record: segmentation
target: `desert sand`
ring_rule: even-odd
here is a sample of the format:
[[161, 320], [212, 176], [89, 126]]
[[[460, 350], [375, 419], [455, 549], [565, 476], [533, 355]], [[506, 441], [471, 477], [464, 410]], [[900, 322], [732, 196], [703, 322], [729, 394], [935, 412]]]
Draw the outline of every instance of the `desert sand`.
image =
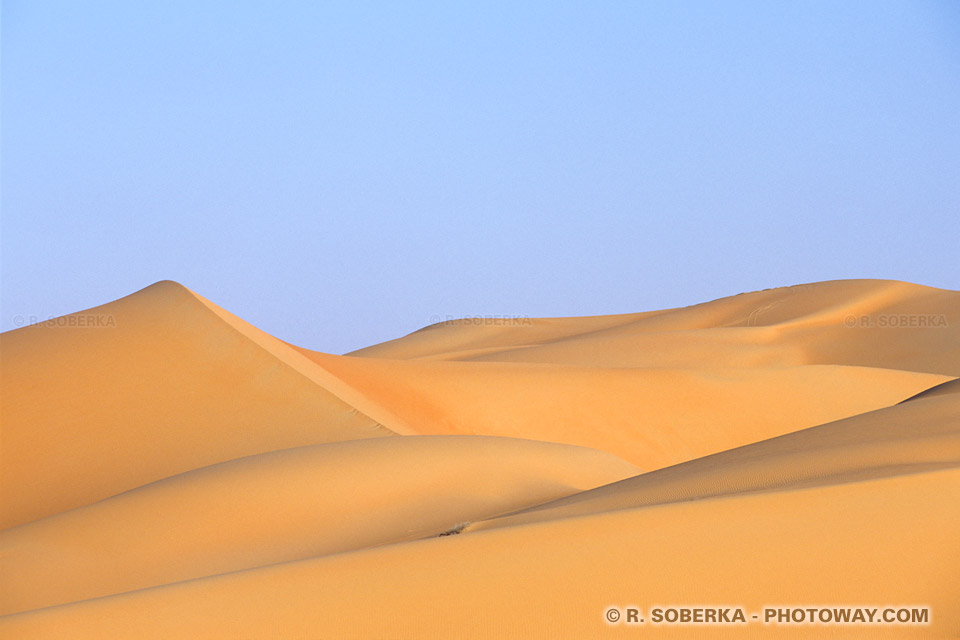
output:
[[[161, 282], [104, 306], [0, 334], [0, 638], [303, 638], [696, 637], [960, 637], [960, 293], [896, 281], [847, 279], [746, 293], [685, 308], [611, 316], [448, 321], [343, 356], [317, 352], [270, 336], [178, 283]], [[608, 609], [659, 607], [740, 607], [755, 613], [771, 606], [929, 607], [930, 623], [905, 625], [640, 625], [604, 620]]]

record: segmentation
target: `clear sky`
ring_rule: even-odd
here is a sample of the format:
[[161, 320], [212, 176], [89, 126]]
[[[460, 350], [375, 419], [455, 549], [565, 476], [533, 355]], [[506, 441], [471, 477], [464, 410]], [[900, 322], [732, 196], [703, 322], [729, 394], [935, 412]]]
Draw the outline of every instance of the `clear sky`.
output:
[[174, 279], [276, 336], [307, 347], [339, 353], [405, 334], [441, 318], [478, 315], [563, 316], [630, 312], [685, 305], [756, 289], [838, 278], [891, 278], [960, 290], [960, 4], [954, 1], [776, 2], [589, 1], [575, 2], [279, 2], [7, 0], [2, 9], [2, 329], [13, 329], [15, 316], [52, 317], [107, 302], [163, 279]]

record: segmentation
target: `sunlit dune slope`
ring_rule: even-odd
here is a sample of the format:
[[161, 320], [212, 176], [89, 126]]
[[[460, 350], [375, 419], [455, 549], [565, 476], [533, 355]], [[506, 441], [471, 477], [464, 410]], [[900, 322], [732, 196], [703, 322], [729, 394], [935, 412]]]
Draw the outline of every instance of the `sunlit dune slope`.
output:
[[655, 469], [889, 405], [949, 379], [945, 376], [872, 368], [832, 366], [781, 367], [746, 369], [714, 369], [706, 365], [698, 370], [599, 368], [516, 363], [411, 361], [307, 354], [326, 370], [353, 387], [363, 389], [367, 400], [377, 406], [367, 411], [381, 423], [413, 433], [455, 433], [523, 437], [603, 449], [647, 469]]
[[262, 454], [185, 473], [93, 504], [0, 532], [0, 575], [16, 576], [16, 580], [0, 582], [0, 614], [32, 609], [204, 576], [443, 533], [463, 523], [543, 502], [638, 474], [641, 470], [610, 455], [588, 449], [522, 440], [482, 437], [422, 436], [402, 438], [383, 438], [317, 445]]
[[[1, 335], [2, 368], [0, 390], [3, 399], [0, 480], [0, 527], [10, 526], [78, 506], [178, 473], [241, 456], [308, 444], [391, 435], [388, 430], [339, 399], [303, 372], [314, 365], [284, 344], [214, 307], [180, 285], [164, 281], [117, 301], [49, 323], [30, 326]], [[75, 317], [100, 327], [71, 327]]]
[[356, 351], [349, 355], [383, 358], [465, 360], [567, 364], [614, 367], [672, 367], [731, 366], [744, 367], [811, 364], [838, 364], [900, 369], [960, 376], [960, 339], [956, 338], [960, 319], [960, 293], [902, 282], [879, 280], [844, 280], [801, 285], [742, 294], [684, 308], [627, 315], [574, 318], [545, 318], [467, 319], [434, 325], [398, 339]]
[[831, 486], [676, 503], [439, 538], [275, 566], [0, 618], [0, 633], [6, 638], [56, 638], [67, 628], [73, 638], [308, 637], [367, 638], [371, 637], [548, 638], [638, 634], [691, 637], [812, 637], [810, 627], [658, 628], [607, 627], [602, 615], [609, 606], [643, 603], [729, 604], [760, 612], [762, 607], [815, 603], [872, 604], [907, 603], [932, 607], [932, 625], [919, 627], [816, 627], [814, 637], [954, 637], [960, 621], [960, 589], [955, 576], [960, 557], [955, 535], [960, 524], [960, 471], [956, 468]]

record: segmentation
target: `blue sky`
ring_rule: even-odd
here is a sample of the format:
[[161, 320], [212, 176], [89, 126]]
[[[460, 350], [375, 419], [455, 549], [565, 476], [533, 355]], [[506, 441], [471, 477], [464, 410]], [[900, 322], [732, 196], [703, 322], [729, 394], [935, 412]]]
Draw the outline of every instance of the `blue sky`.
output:
[[893, 278], [960, 290], [960, 5], [954, 2], [245, 2], [58, 2], [5, 1], [2, 6], [2, 329], [13, 329], [15, 316], [47, 318], [116, 299], [161, 279], [175, 279], [276, 336], [304, 346], [339, 353], [402, 335], [448, 315], [558, 316], [621, 313], [685, 305], [752, 290], [835, 278]]

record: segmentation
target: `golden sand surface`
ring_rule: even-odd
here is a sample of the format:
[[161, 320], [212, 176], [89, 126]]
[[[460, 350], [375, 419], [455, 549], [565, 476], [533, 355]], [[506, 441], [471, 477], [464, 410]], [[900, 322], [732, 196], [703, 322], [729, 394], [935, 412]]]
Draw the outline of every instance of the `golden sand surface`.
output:
[[[685, 308], [612, 316], [447, 321], [343, 356], [316, 352], [270, 336], [179, 284], [163, 281], [112, 303], [0, 334], [0, 638], [462, 638], [745, 637], [960, 637], [960, 293], [896, 281], [844, 280], [746, 293]], [[656, 608], [767, 607], [927, 607], [930, 619], [924, 624], [654, 624], [649, 615]], [[645, 624], [605, 620], [609, 609], [643, 611]]]

